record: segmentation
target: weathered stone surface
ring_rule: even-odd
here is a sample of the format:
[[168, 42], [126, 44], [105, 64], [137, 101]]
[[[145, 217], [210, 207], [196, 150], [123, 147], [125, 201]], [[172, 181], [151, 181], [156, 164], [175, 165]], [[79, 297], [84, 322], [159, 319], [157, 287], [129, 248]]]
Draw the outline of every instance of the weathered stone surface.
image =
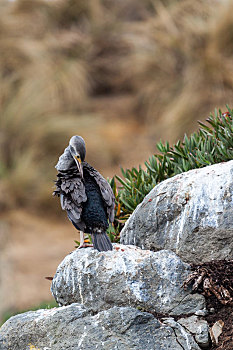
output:
[[217, 345], [219, 340], [219, 336], [221, 335], [223, 331], [224, 323], [222, 320], [219, 320], [214, 323], [214, 324], [210, 329], [210, 336], [213, 343], [213, 344]]
[[132, 244], [142, 248], [157, 251], [163, 249], [169, 249], [175, 252], [181, 257], [183, 261], [197, 263], [201, 261], [208, 261], [212, 259], [233, 259], [233, 217], [232, 213], [233, 207], [233, 160], [228, 162], [217, 164], [200, 169], [191, 170], [164, 181], [156, 186], [145, 198], [130, 217], [121, 233], [121, 243], [126, 244]]
[[[172, 318], [168, 318], [163, 320], [163, 324], [165, 324], [173, 328], [174, 331], [176, 335], [177, 339], [179, 339], [180, 342], [179, 342], [183, 349], [184, 347], [185, 349], [186, 342], [187, 341], [189, 345], [189, 348], [192, 349], [195, 343], [192, 336], [190, 338], [190, 333], [185, 330], [181, 325]], [[186, 334], [186, 337], [187, 335], [186, 341], [184, 339]]]
[[208, 349], [209, 347], [209, 329], [207, 321], [204, 320], [194, 315], [191, 316], [186, 318], [181, 318], [178, 320], [178, 324], [179, 323], [194, 336], [194, 338], [198, 344], [202, 349]]
[[72, 303], [80, 303], [96, 312], [116, 306], [130, 306], [135, 307], [140, 306], [144, 310], [174, 315], [195, 313], [193, 312], [205, 308], [205, 301], [203, 296], [198, 294], [190, 294], [190, 290], [185, 291], [182, 285], [184, 280], [190, 272], [190, 266], [182, 261], [176, 254], [170, 251], [164, 251], [154, 252], [143, 250], [134, 246], [127, 246], [115, 244], [113, 251], [106, 252], [102, 252], [89, 248], [74, 251], [65, 258], [59, 266], [53, 280], [51, 289], [52, 293], [56, 300], [60, 305], [68, 305]]
[[166, 324], [160, 323], [152, 314], [141, 312], [135, 309], [127, 307], [115, 307], [94, 315], [82, 306], [78, 304], [73, 304], [69, 306], [47, 310], [32, 311], [12, 317], [0, 328], [0, 350], [36, 349], [45, 350], [108, 350], [112, 349], [123, 350], [141, 350], [143, 349], [152, 350], [156, 349], [161, 350], [200, 350], [193, 338], [183, 327], [173, 320], [172, 322]]

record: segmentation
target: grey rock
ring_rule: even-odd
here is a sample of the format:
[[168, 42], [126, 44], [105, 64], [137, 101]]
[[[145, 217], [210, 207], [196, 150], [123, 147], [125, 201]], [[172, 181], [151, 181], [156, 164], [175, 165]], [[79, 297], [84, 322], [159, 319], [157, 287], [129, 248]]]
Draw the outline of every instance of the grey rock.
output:
[[207, 309], [202, 309], [204, 310], [197, 310], [195, 313], [195, 315], [200, 316], [207, 316], [209, 312]]
[[114, 307], [106, 311], [93, 315], [91, 311], [78, 304], [73, 304], [69, 306], [47, 310], [32, 311], [12, 317], [0, 328], [0, 350], [14, 350], [34, 348], [44, 350], [114, 350], [132, 350], [130, 349], [140, 350], [144, 349], [151, 350], [157, 349], [162, 350], [201, 350], [193, 338], [181, 325], [174, 321], [166, 324], [160, 323], [152, 314], [141, 312], [135, 309], [127, 307]]
[[96, 312], [116, 306], [125, 306], [140, 307], [145, 311], [157, 312], [170, 315], [191, 314], [197, 311], [205, 308], [205, 301], [203, 296], [198, 294], [190, 294], [190, 288], [186, 292], [182, 286], [183, 282], [190, 272], [190, 266], [182, 261], [176, 254], [170, 251], [165, 251], [153, 252], [141, 249], [134, 246], [127, 246], [115, 244], [113, 251], [102, 252], [89, 248], [77, 250], [68, 255], [60, 264], [54, 277], [51, 288], [52, 293], [56, 301], [61, 305], [68, 305], [74, 303], [78, 303], [82, 304]]
[[172, 315], [182, 315], [194, 313], [195, 315], [198, 314], [206, 314], [206, 306], [205, 299], [202, 295], [198, 294], [190, 294], [185, 296], [179, 304], [175, 306], [169, 314]]
[[156, 251], [164, 249], [169, 249], [173, 251], [181, 257], [183, 261], [191, 263], [197, 263], [211, 260], [212, 259], [233, 259], [233, 217], [232, 213], [233, 207], [233, 160], [228, 162], [217, 164], [200, 169], [195, 169], [178, 175], [166, 180], [159, 184], [147, 195], [128, 220], [121, 232], [121, 244], [132, 244], [142, 248]]
[[163, 323], [173, 328], [174, 331], [176, 335], [177, 339], [179, 339], [179, 342], [183, 349], [186, 345], [190, 349], [195, 349], [197, 345], [193, 338], [191, 334], [184, 329], [178, 322], [175, 322], [175, 320], [171, 318], [169, 318], [165, 320], [164, 319]]
[[192, 316], [185, 318], [180, 318], [178, 321], [179, 325], [180, 324], [189, 332], [194, 336], [194, 338], [199, 345], [202, 349], [208, 349], [210, 344], [209, 343], [209, 329], [207, 321], [199, 318], [196, 316], [192, 315]]

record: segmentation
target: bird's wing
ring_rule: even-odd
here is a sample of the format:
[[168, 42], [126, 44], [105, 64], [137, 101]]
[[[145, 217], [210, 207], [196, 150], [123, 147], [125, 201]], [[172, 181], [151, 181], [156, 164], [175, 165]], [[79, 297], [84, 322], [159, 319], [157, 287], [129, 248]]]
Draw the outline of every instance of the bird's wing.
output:
[[110, 185], [104, 177], [95, 169], [86, 162], [82, 162], [84, 167], [95, 180], [100, 189], [101, 194], [106, 206], [108, 218], [111, 223], [114, 221], [115, 198], [112, 189]]
[[68, 217], [77, 228], [81, 230], [85, 230], [85, 224], [81, 221], [82, 207], [82, 203], [86, 201], [87, 197], [85, 191], [85, 187], [83, 181], [78, 174], [76, 175], [71, 172], [59, 172], [57, 176], [56, 188], [53, 194], [59, 196], [61, 204], [62, 209], [67, 211]]
[[60, 156], [58, 161], [55, 167], [59, 173], [59, 171], [61, 171], [63, 172], [68, 170], [69, 169], [74, 165], [75, 165], [75, 162], [70, 152], [70, 146], [66, 147], [62, 155]]

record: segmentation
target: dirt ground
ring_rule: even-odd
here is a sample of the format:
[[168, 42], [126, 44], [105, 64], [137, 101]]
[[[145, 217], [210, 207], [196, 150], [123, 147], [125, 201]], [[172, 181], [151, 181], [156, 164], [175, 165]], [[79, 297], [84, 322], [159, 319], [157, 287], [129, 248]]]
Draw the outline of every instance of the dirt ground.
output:
[[206, 318], [207, 322], [208, 322], [209, 326], [211, 326], [217, 321], [221, 320], [224, 322], [223, 331], [219, 338], [218, 344], [213, 344], [211, 348], [211, 350], [232, 350], [233, 348], [233, 307], [229, 305], [230, 306], [222, 306], [217, 309], [214, 313], [210, 313]]
[[1, 297], [0, 312], [11, 310], [19, 310], [32, 307], [42, 302], [51, 300], [52, 296], [50, 290], [50, 282], [44, 278], [47, 276], [53, 276], [58, 265], [68, 253], [75, 249], [75, 240], [79, 240], [78, 233], [66, 217], [65, 213], [61, 213], [62, 218], [58, 220], [40, 217], [28, 212], [21, 210], [17, 210], [0, 217], [0, 245], [1, 255], [0, 260], [1, 264], [0, 271]]

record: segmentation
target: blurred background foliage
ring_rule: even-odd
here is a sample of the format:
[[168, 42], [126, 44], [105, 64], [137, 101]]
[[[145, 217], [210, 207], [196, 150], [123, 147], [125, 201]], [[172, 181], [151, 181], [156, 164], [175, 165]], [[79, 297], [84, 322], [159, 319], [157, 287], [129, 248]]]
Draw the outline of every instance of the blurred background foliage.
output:
[[120, 164], [124, 167], [135, 166], [144, 161], [155, 152], [155, 146], [160, 138], [173, 142], [196, 129], [198, 119], [204, 120], [215, 107], [223, 108], [226, 103], [231, 103], [233, 88], [233, 1], [179, 0], [52, 0], [20, 0], [12, 1], [2, 0], [0, 23], [0, 109], [0, 208], [4, 210], [20, 206], [48, 212], [58, 208], [51, 196], [55, 173], [54, 166], [72, 134], [80, 134], [86, 139], [88, 151], [87, 160], [105, 175], [111, 176], [119, 172]]
[[[0, 211], [0, 323], [4, 311], [16, 311], [37, 305], [51, 298], [48, 282], [44, 277], [53, 275], [62, 257], [73, 249], [77, 232], [64, 217], [58, 200], [52, 199], [53, 181], [56, 177], [55, 164], [73, 134], [83, 135], [87, 145], [87, 161], [107, 177], [111, 178], [116, 174], [121, 176], [123, 182], [111, 180], [117, 199], [115, 226], [108, 229], [112, 241], [117, 241], [123, 222], [154, 184], [182, 170], [211, 163], [211, 157], [219, 157], [216, 161], [229, 159], [232, 153], [225, 152], [227, 147], [232, 149], [232, 115], [232, 110], [225, 121], [216, 116], [212, 123], [198, 126], [197, 120], [204, 121], [216, 107], [225, 112], [227, 103], [232, 108], [233, 83], [233, 0], [227, 0], [4, 0], [0, 0]], [[213, 137], [215, 131], [219, 131], [220, 139]], [[215, 156], [207, 150], [214, 146]], [[184, 154], [189, 148], [192, 155]]]

